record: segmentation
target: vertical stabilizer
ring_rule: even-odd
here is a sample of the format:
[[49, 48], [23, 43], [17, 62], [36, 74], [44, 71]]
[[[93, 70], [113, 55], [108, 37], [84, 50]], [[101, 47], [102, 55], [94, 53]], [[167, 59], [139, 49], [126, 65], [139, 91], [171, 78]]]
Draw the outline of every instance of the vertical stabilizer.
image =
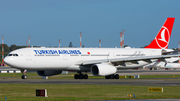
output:
[[175, 18], [167, 18], [167, 19], [164, 24], [161, 28], [159, 32], [153, 41], [147, 46], [144, 48], [162, 49], [167, 49], [168, 47], [168, 46], [170, 39], [171, 33], [173, 26]]

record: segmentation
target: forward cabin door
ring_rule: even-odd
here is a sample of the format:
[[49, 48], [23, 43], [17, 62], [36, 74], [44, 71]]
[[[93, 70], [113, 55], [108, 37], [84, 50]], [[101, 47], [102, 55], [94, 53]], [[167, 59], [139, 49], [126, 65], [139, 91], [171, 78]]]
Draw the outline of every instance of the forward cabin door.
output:
[[61, 57], [61, 61], [58, 63], [62, 64], [60, 66], [65, 68], [69, 67], [70, 63], [70, 61], [68, 59], [69, 56], [70, 58], [69, 54], [61, 54], [60, 57]]
[[26, 61], [32, 61], [32, 58], [30, 52], [26, 52]]
[[61, 57], [62, 55], [62, 60], [65, 61], [67, 61], [67, 54], [62, 54]]

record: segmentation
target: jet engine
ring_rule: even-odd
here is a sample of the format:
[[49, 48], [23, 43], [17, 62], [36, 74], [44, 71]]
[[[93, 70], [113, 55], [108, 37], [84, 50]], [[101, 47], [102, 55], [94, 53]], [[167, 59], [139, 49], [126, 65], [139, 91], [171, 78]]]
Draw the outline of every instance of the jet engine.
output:
[[57, 71], [53, 70], [55, 71], [37, 71], [38, 75], [41, 76], [50, 76], [60, 74], [63, 72], [60, 70], [55, 70]]
[[111, 65], [107, 64], [95, 64], [91, 66], [91, 73], [95, 76], [105, 76], [115, 74], [117, 72], [117, 68]]

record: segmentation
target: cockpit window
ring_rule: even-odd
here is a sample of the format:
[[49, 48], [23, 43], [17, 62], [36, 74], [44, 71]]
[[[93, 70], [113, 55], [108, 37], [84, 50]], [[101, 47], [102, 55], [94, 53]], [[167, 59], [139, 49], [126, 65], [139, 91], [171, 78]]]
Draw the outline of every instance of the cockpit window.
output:
[[18, 54], [10, 54], [7, 56], [18, 56]]
[[10, 56], [12, 56], [12, 54], [7, 55]]

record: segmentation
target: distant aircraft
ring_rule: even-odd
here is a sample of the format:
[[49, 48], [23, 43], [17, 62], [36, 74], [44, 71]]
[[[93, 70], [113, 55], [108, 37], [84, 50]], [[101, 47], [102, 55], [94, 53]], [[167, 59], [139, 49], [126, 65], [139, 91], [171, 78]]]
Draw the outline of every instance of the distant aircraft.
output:
[[180, 60], [180, 58], [178, 57], [173, 57], [165, 60], [167, 61], [165, 62], [161, 61], [157, 61], [143, 67], [145, 68], [149, 68], [147, 69], [153, 70], [153, 67], [155, 69], [156, 68], [168, 70], [169, 69], [180, 69], [180, 63], [178, 63], [176, 62]]
[[88, 75], [86, 74], [82, 74], [82, 72], [90, 72], [95, 76], [105, 76], [106, 79], [119, 79], [119, 75], [117, 74], [116, 73], [119, 68], [138, 68], [151, 63], [158, 60], [164, 61], [167, 58], [169, 58], [173, 56], [180, 56], [178, 55], [162, 55], [162, 54], [165, 50], [165, 52], [174, 51], [170, 49], [166, 49], [168, 48], [169, 41], [175, 18], [167, 18], [167, 19], [157, 35], [153, 41], [147, 47], [143, 48], [24, 48], [15, 50], [11, 52], [10, 52], [8, 56], [6, 56], [4, 60], [6, 64], [14, 68], [20, 69], [22, 71], [23, 75], [22, 74], [22, 79], [27, 79], [27, 75], [24, 74], [28, 70], [32, 70], [37, 71], [37, 73], [41, 76], [49, 76], [59, 74], [63, 71], [74, 71], [78, 73], [79, 74], [74, 75], [75, 80], [76, 79], [88, 79]]
[[155, 67], [160, 68], [164, 68], [165, 70], [172, 69], [180, 69], [180, 63], [169, 63], [161, 62]]
[[172, 57], [168, 59], [166, 59], [166, 62], [162, 61], [157, 61], [143, 67], [144, 68], [150, 68], [148, 69], [153, 70], [153, 68], [166, 69], [164, 70], [173, 69], [180, 69], [180, 63], [178, 63], [180, 59], [179, 57]]

